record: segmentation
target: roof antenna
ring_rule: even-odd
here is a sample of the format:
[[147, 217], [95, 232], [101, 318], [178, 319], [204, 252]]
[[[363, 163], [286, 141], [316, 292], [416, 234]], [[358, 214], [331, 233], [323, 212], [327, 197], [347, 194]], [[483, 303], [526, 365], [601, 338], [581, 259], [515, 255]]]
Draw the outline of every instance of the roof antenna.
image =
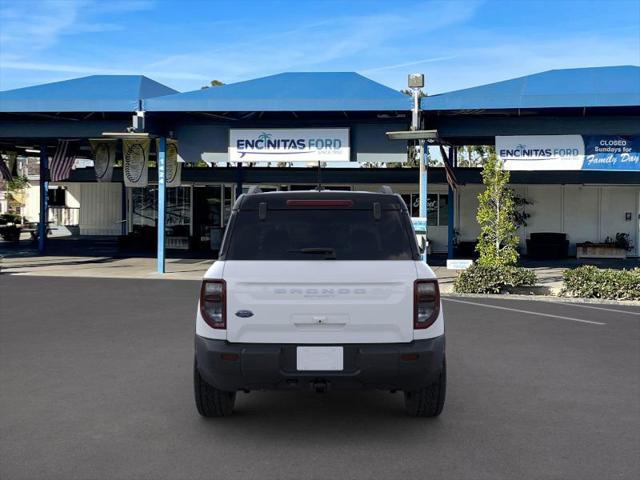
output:
[[322, 183], [321, 168], [321, 162], [322, 161], [318, 160], [317, 169], [317, 189], [318, 191], [322, 191], [323, 189]]

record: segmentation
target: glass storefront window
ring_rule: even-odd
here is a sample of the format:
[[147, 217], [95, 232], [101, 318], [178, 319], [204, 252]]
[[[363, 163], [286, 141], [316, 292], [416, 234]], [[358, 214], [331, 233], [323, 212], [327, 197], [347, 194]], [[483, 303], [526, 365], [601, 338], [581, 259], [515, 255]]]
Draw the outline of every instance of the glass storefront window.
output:
[[[190, 187], [184, 187], [166, 188], [166, 230], [167, 248], [188, 249], [189, 245], [191, 218], [191, 196]], [[131, 188], [131, 231], [144, 237], [152, 237], [157, 227], [157, 196], [158, 190], [156, 186], [142, 188]]]
[[439, 197], [438, 210], [439, 214], [438, 225], [441, 226], [448, 226], [448, 195], [444, 194], [440, 194]]
[[167, 226], [184, 226], [189, 227], [191, 220], [190, 212], [191, 208], [190, 187], [176, 187], [167, 189], [166, 199], [167, 203], [166, 222]]
[[[448, 226], [448, 194], [434, 194], [427, 194], [427, 226]], [[412, 217], [419, 217], [420, 196], [416, 193], [410, 194], [401, 194], [401, 196], [407, 206], [409, 212]]]
[[143, 188], [131, 188], [131, 220], [132, 230], [135, 231], [142, 227], [155, 227], [157, 216], [157, 188], [153, 187], [147, 187]]
[[427, 194], [427, 226], [438, 226], [438, 194]]
[[223, 225], [225, 228], [231, 213], [232, 209], [234, 200], [233, 195], [233, 187], [229, 186], [224, 186], [223, 213]]

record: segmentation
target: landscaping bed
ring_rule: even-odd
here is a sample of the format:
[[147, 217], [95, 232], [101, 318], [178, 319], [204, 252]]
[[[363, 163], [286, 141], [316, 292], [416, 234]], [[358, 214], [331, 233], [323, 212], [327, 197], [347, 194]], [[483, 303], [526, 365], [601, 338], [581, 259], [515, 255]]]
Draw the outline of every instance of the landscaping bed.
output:
[[564, 296], [586, 298], [595, 298], [615, 300], [640, 300], [640, 268], [618, 270], [614, 269], [600, 269], [594, 266], [582, 266], [577, 268], [565, 270], [563, 274], [563, 287], [560, 295]]

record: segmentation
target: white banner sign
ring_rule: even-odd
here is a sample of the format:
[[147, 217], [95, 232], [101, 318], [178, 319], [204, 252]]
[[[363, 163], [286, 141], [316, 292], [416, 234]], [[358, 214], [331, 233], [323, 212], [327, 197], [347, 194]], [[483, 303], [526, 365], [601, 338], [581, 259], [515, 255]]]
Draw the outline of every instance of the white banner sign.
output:
[[116, 153], [117, 139], [90, 139], [90, 144], [93, 152], [94, 164], [94, 169], [97, 182], [111, 182]]
[[230, 129], [230, 139], [228, 152], [230, 162], [317, 162], [350, 161], [349, 128], [323, 128], [321, 129]]
[[496, 136], [496, 155], [503, 161], [505, 170], [580, 170], [583, 164], [585, 149], [582, 135], [536, 135], [534, 136]]
[[123, 167], [125, 187], [143, 187], [148, 185], [148, 164], [150, 141], [147, 137], [147, 139], [123, 139], [123, 153], [124, 167]]

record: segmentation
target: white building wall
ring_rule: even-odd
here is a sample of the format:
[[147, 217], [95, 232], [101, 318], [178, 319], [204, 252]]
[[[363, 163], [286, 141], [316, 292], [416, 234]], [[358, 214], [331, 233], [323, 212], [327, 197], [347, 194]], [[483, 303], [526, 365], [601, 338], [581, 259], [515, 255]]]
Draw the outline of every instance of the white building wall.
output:
[[66, 196], [66, 206], [69, 208], [79, 208], [80, 206], [81, 184], [77, 183], [67, 183], [66, 186], [67, 193]]
[[79, 223], [80, 235], [120, 235], [122, 230], [122, 196], [120, 183], [77, 183], [80, 187], [80, 218]]
[[598, 209], [600, 192], [600, 188], [593, 186], [569, 185], [564, 186], [564, 202], [563, 207], [564, 231], [568, 234], [568, 238], [570, 242], [570, 247], [569, 251], [570, 255], [575, 255], [576, 251], [575, 244], [590, 241], [592, 242], [600, 240], [599, 224], [599, 213]]
[[[516, 193], [533, 203], [524, 208], [530, 216], [527, 220], [527, 225], [519, 230], [521, 251], [526, 253], [526, 240], [533, 232], [561, 232], [566, 233], [570, 242], [570, 255], [575, 255], [575, 244], [588, 241], [601, 243], [608, 236], [614, 238], [617, 232], [629, 233], [635, 248], [629, 255], [640, 255], [640, 186], [546, 185], [512, 185]], [[477, 196], [484, 188], [480, 185], [467, 185], [457, 188], [458, 204], [456, 219], [456, 226], [461, 241], [471, 241], [476, 239], [479, 233], [479, 226], [475, 220], [478, 204]], [[626, 220], [629, 212], [631, 219]]]
[[476, 240], [480, 232], [480, 228], [476, 220], [476, 215], [479, 203], [478, 196], [483, 190], [482, 185], [471, 184], [462, 186], [458, 186], [457, 193], [458, 200], [456, 214], [456, 227], [458, 231], [458, 237], [459, 241], [472, 241]]
[[40, 207], [39, 203], [40, 195], [40, 189], [38, 181], [30, 181], [30, 187], [25, 190], [25, 203], [23, 211], [23, 215], [28, 221], [35, 222], [39, 221], [39, 215]]
[[[636, 254], [640, 253], [638, 249], [639, 238], [638, 225], [639, 220], [638, 215], [638, 197], [640, 190], [640, 186], [636, 187], [601, 187], [600, 207], [599, 211], [600, 215], [600, 240], [603, 241], [607, 236], [615, 238], [616, 233], [622, 232], [630, 235], [632, 241], [636, 247]], [[630, 214], [631, 220], [626, 220], [626, 214]]]

